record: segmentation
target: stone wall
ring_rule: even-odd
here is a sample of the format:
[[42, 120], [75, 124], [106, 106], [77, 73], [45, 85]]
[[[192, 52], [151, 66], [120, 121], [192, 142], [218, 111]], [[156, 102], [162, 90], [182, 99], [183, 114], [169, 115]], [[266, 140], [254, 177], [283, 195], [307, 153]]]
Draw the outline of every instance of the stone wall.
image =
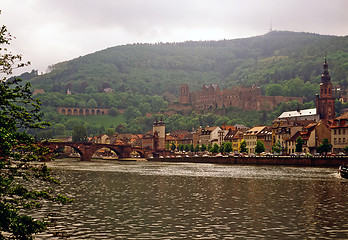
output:
[[59, 107], [58, 109], [57, 107], [57, 112], [64, 115], [85, 115], [83, 116], [90, 115], [103, 115], [108, 114], [108, 109], [94, 108], [67, 108]]

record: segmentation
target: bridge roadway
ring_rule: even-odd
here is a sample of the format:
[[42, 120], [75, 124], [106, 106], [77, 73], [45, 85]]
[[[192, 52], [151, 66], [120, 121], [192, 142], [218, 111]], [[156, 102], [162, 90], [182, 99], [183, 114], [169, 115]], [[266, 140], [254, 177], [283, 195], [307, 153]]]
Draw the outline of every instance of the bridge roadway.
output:
[[91, 161], [92, 157], [94, 153], [103, 148], [107, 148], [113, 150], [117, 155], [119, 159], [126, 158], [130, 158], [132, 152], [136, 152], [140, 154], [141, 157], [147, 157], [152, 154], [153, 154], [151, 150], [146, 150], [139, 148], [135, 148], [128, 144], [116, 145], [106, 144], [102, 144], [90, 142], [51, 142], [46, 141], [38, 143], [42, 146], [49, 148], [51, 152], [46, 156], [50, 158], [53, 154], [66, 146], [72, 147], [74, 150], [80, 154], [80, 161]]

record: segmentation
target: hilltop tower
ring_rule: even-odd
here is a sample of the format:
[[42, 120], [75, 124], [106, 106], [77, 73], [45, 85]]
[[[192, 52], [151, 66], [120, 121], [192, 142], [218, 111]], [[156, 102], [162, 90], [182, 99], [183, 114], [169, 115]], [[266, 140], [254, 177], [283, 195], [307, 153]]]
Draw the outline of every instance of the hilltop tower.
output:
[[184, 104], [186, 104], [190, 102], [190, 97], [189, 86], [186, 84], [182, 84], [181, 83], [180, 88], [179, 103]]
[[156, 119], [153, 125], [153, 131], [154, 137], [155, 135], [158, 140], [159, 141], [155, 144], [158, 145], [155, 147], [154, 145], [154, 149], [158, 149], [161, 150], [165, 149], [165, 135], [166, 137], [165, 129], [165, 125], [163, 121], [162, 116], [159, 122], [157, 119]]
[[321, 76], [320, 90], [320, 94], [316, 96], [316, 100], [317, 114], [319, 114], [321, 120], [331, 120], [335, 118], [335, 99], [333, 96], [332, 92], [332, 88], [331, 77], [328, 70], [328, 64], [325, 56], [325, 61], [323, 65], [324, 70]]

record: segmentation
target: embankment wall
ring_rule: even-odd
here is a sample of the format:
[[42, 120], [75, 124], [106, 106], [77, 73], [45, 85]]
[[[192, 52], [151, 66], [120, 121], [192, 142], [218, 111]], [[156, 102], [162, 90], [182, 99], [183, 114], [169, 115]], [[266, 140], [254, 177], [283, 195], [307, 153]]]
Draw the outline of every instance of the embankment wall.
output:
[[186, 157], [164, 158], [158, 158], [148, 159], [149, 161], [172, 162], [178, 162], [201, 163], [205, 163], [228, 164], [238, 164], [261, 165], [281, 165], [304, 166], [310, 166], [314, 167], [321, 166], [326, 166], [337, 167], [343, 164], [348, 164], [348, 157], [298, 157], [280, 156], [275, 157]]

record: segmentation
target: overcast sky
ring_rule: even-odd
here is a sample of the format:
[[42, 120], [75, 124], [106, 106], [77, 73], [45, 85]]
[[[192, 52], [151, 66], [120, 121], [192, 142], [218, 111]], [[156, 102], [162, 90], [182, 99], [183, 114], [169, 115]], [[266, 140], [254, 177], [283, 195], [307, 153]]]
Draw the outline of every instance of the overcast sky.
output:
[[25, 60], [31, 61], [31, 66], [25, 70], [37, 69], [41, 72], [45, 72], [48, 66], [63, 61], [68, 60], [110, 47], [132, 43], [181, 42], [189, 40], [214, 40], [242, 38], [266, 34], [270, 30], [271, 22], [273, 30], [284, 30], [344, 36], [348, 35], [348, 0], [184, 0], [0, 0], [0, 7], [2, 12], [0, 16], [0, 23], [7, 26], [8, 30], [16, 39], [12, 41], [11, 48], [13, 53], [21, 53]]

